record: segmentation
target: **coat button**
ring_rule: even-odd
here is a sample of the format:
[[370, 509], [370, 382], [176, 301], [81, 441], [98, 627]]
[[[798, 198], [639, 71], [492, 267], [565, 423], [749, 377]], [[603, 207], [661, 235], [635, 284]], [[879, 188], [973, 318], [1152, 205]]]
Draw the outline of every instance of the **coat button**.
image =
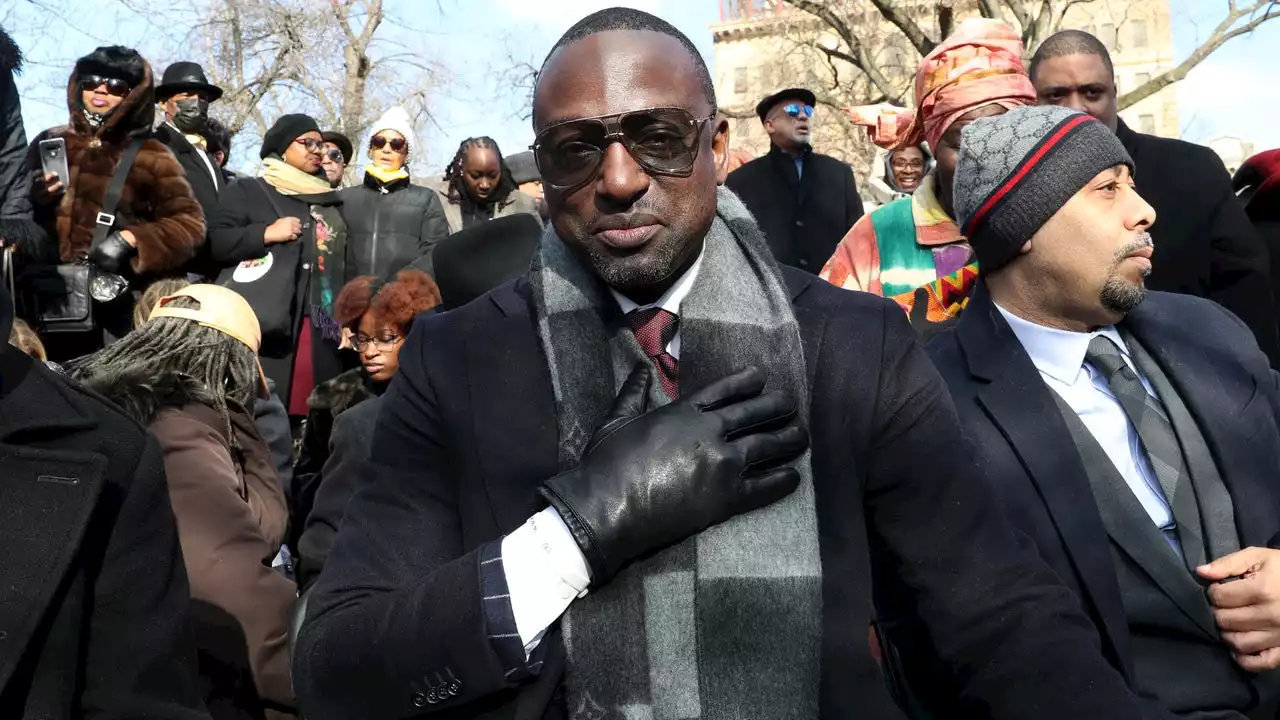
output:
[[307, 270], [311, 269], [310, 268], [310, 263], [303, 263], [302, 268], [302, 269]]
[[8, 635], [7, 631], [0, 630], [0, 641], [3, 641], [7, 639]]
[[808, 263], [807, 259], [800, 259], [798, 263], [800, 267], [808, 267], [809, 263]]
[[304, 222], [301, 227], [305, 230], [305, 229], [309, 229], [311, 227], [311, 223], [309, 222]]
[[796, 220], [794, 224], [798, 227], [803, 227], [804, 225], [804, 221], [802, 220]]
[[420, 693], [414, 693], [411, 698], [412, 704], [416, 707], [421, 708], [427, 706], [427, 699], [425, 695], [419, 692]]

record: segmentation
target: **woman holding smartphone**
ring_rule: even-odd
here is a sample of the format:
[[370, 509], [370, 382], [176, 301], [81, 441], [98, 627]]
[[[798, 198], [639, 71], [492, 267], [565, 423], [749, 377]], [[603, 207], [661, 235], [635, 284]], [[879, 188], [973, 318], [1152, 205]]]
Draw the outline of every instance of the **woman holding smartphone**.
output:
[[[66, 333], [43, 327], [51, 360], [67, 360], [96, 350], [129, 332], [135, 294], [156, 279], [176, 274], [195, 254], [205, 237], [205, 219], [179, 162], [164, 145], [150, 137], [155, 110], [151, 66], [134, 49], [112, 46], [99, 48], [77, 61], [68, 84], [69, 124], [42, 132], [28, 149], [28, 167], [34, 168], [32, 195], [35, 217], [57, 243], [57, 256], [46, 261], [68, 265], [89, 263], [96, 273], [108, 273], [124, 280], [117, 286], [98, 289], [92, 302], [94, 329]], [[101, 214], [111, 180], [134, 139], [142, 142], [129, 170], [111, 219]], [[61, 139], [70, 185], [66, 186], [56, 169], [45, 170], [41, 142]], [[106, 237], [95, 244], [94, 235], [100, 220], [110, 223]], [[55, 299], [37, 296], [37, 304]], [[44, 286], [36, 282], [38, 295]]]

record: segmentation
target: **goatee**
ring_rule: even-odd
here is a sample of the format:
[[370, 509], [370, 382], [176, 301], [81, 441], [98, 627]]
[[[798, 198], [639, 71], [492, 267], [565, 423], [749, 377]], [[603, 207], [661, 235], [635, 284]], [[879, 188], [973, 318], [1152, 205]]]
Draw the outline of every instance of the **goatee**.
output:
[[[1119, 274], [1119, 265], [1136, 251], [1153, 245], [1151, 237], [1148, 233], [1142, 233], [1133, 241], [1127, 244], [1116, 253], [1111, 272], [1105, 282], [1100, 295], [1101, 304], [1109, 311], [1122, 315], [1126, 315], [1137, 307], [1145, 298], [1147, 292], [1143, 279], [1134, 284], [1126, 280]], [[1143, 271], [1143, 277], [1149, 275], [1150, 269]]]

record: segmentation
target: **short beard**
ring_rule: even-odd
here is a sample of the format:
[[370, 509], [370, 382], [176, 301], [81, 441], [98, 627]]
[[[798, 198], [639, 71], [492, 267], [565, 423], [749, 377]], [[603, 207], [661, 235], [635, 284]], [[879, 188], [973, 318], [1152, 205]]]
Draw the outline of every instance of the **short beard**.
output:
[[[1147, 292], [1144, 282], [1130, 283], [1119, 276], [1118, 266], [1135, 251], [1152, 245], [1152, 240], [1149, 234], [1144, 233], [1135, 240], [1122, 248], [1116, 254], [1111, 271], [1106, 280], [1100, 294], [1101, 305], [1107, 310], [1123, 316], [1133, 311], [1145, 298]], [[1146, 271], [1144, 277], [1150, 272]]]
[[673, 278], [681, 268], [684, 259], [681, 255], [687, 244], [669, 237], [666, 242], [658, 246], [645, 248], [649, 257], [643, 258], [613, 256], [592, 243], [586, 243], [580, 247], [589, 265], [605, 284], [625, 295], [632, 291], [640, 291], [658, 286], [667, 280]]

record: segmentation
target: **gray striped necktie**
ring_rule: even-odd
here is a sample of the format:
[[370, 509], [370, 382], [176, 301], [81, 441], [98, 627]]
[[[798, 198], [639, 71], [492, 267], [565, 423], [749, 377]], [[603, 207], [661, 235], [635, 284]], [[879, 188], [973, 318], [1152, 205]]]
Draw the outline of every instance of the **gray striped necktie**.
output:
[[1187, 566], [1192, 570], [1206, 561], [1202, 525], [1179, 441], [1165, 409], [1158, 398], [1147, 392], [1140, 378], [1125, 361], [1119, 348], [1110, 338], [1098, 334], [1090, 342], [1084, 359], [1100, 371], [1137, 433], [1173, 514], [1178, 537]]

